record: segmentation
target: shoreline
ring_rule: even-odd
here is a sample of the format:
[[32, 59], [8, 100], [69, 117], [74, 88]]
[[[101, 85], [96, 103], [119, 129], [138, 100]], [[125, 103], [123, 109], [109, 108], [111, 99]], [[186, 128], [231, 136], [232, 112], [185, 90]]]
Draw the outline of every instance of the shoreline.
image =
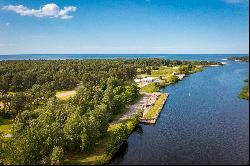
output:
[[[162, 109], [166, 103], [169, 96], [169, 93], [165, 93], [159, 92], [157, 93], [166, 94], [166, 97], [160, 108], [158, 113], [157, 113], [155, 117], [151, 118], [140, 118], [140, 122], [138, 122], [137, 126], [139, 123], [146, 124], [144, 125], [149, 124], [156, 124], [158, 118], [162, 110]], [[116, 152], [117, 152], [122, 145], [129, 137], [132, 133], [132, 131], [136, 128], [134, 128], [128, 136], [127, 139], [126, 139], [119, 144], [119, 147]], [[224, 62], [220, 62], [223, 64], [221, 65], [208, 65], [212, 67], [222, 66], [228, 63]], [[110, 162], [115, 155], [117, 153], [114, 153], [111, 158], [110, 158], [108, 162], [104, 163], [106, 164], [110, 163]], [[193, 72], [192, 72], [188, 74], [183, 76], [182, 79], [179, 79], [180, 81], [184, 79], [183, 78], [190, 74], [193, 74]], [[165, 84], [165, 85], [161, 87], [161, 89], [169, 85], [170, 84]], [[174, 84], [178, 82], [178, 81], [175, 82], [171, 84]], [[157, 100], [153, 103], [155, 104]], [[205, 65], [204, 67], [206, 67]]]
[[222, 65], [205, 65], [205, 67], [215, 67], [222, 66], [228, 64], [227, 62], [221, 62]]
[[[156, 124], [156, 122], [162, 110], [162, 109], [166, 103], [167, 100], [169, 95], [168, 93], [160, 93], [161, 95], [165, 95], [165, 96], [164, 100], [157, 113], [156, 113], [154, 118], [152, 119], [140, 117], [139, 120], [133, 128], [128, 134], [124, 140], [120, 142], [118, 146], [114, 148], [116, 149], [115, 150], [111, 156], [106, 162], [100, 164], [106, 164], [110, 163], [110, 162], [116, 154], [120, 148], [133, 132], [138, 124], [142, 123], [143, 124]], [[159, 98], [153, 103], [155, 104], [159, 99]], [[155, 105], [153, 105], [149, 108], [151, 108]], [[136, 113], [139, 114], [139, 111]], [[143, 113], [145, 111], [144, 109]]]

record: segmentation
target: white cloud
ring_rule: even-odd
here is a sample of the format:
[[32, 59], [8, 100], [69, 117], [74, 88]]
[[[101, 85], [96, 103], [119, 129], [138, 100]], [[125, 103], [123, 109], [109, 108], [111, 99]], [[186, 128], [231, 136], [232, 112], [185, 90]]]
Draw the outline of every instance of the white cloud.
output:
[[223, 0], [227, 3], [236, 4], [242, 3], [246, 3], [247, 1], [247, 4], [249, 0]]
[[78, 9], [76, 7], [72, 6], [67, 6], [62, 9], [60, 9], [58, 5], [51, 3], [53, 4], [47, 4], [42, 7], [39, 9], [30, 9], [25, 6], [21, 5], [14, 6], [12, 5], [5, 6], [1, 9], [9, 11], [13, 11], [21, 15], [22, 16], [27, 16], [44, 17], [48, 17], [64, 19], [70, 19], [74, 17], [67, 14], [70, 12], [74, 12]]

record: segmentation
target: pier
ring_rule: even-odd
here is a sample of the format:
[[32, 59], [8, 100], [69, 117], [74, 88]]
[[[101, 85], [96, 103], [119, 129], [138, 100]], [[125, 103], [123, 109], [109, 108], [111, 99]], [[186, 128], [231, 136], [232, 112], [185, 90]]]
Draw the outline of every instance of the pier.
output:
[[143, 116], [144, 117], [140, 118], [140, 123], [153, 124], [155, 124], [159, 116], [161, 111], [165, 104], [169, 95], [168, 93], [158, 93], [158, 95], [156, 99], [152, 105], [146, 110], [144, 110]]

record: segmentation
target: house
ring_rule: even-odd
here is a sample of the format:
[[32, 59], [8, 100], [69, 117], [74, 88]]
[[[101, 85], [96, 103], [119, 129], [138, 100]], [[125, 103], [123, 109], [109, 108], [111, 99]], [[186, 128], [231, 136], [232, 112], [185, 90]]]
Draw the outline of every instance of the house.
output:
[[135, 83], [140, 83], [142, 79], [134, 79]]
[[157, 79], [154, 77], [146, 77], [148, 78], [144, 78], [143, 77], [142, 82], [147, 82], [148, 83], [153, 82]]
[[134, 79], [135, 83], [152, 83], [153, 82], [160, 83], [160, 79], [159, 79], [155, 77], [145, 77], [147, 78], [138, 79]]

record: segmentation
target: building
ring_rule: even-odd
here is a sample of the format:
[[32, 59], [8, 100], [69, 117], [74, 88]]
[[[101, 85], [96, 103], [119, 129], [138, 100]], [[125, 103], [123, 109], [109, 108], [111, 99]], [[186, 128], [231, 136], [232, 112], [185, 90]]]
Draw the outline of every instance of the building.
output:
[[145, 78], [139, 79], [135, 79], [133, 80], [137, 83], [149, 83], [153, 82], [160, 83], [160, 79], [159, 79], [156, 77], [147, 77]]
[[153, 77], [146, 77], [148, 78], [143, 78], [142, 81], [144, 82], [151, 83], [149, 82], [154, 82], [155, 80], [155, 78]]

